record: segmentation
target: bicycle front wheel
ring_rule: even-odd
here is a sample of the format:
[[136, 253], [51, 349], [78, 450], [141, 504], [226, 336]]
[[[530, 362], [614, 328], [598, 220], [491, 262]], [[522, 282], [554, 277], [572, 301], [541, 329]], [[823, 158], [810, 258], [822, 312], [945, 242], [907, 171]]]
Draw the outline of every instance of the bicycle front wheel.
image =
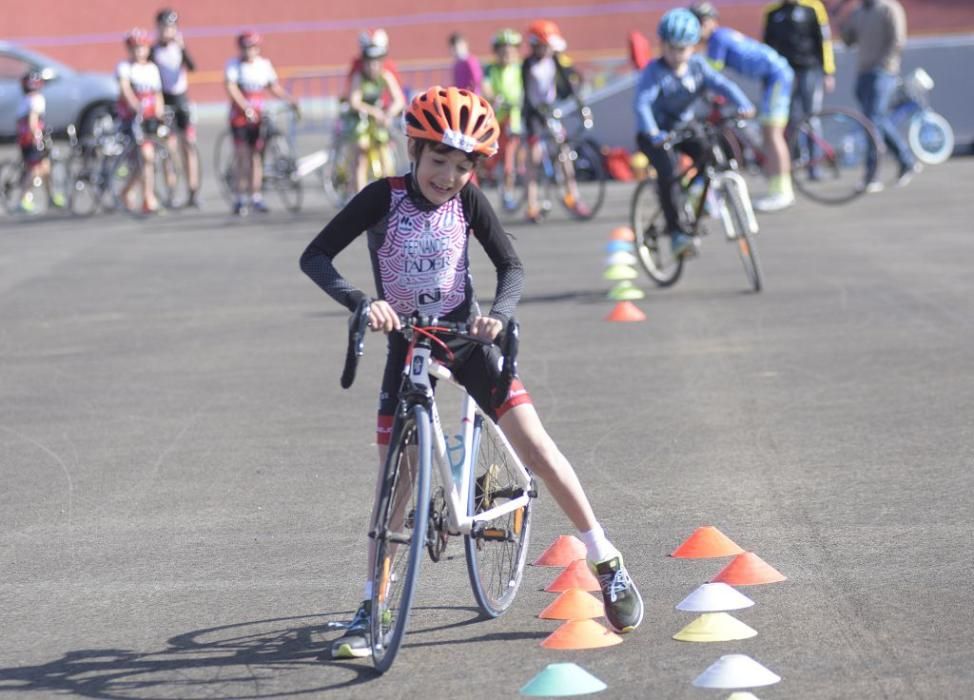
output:
[[385, 467], [385, 474], [379, 498], [375, 525], [371, 536], [375, 539], [376, 554], [372, 572], [373, 590], [371, 601], [370, 641], [375, 668], [383, 673], [390, 668], [400, 647], [407, 624], [426, 541], [430, 496], [431, 452], [430, 418], [427, 409], [416, 405], [408, 415], [396, 419]]
[[297, 172], [296, 160], [292, 149], [286, 138], [280, 134], [275, 134], [268, 139], [263, 155], [264, 177], [264, 189], [271, 188], [276, 192], [287, 210], [293, 213], [300, 211], [303, 201], [303, 193], [302, 184]]
[[217, 140], [214, 150], [214, 172], [218, 181], [220, 192], [227, 204], [233, 203], [236, 188], [234, 162], [234, 145], [231, 132], [228, 130], [221, 133]]
[[21, 193], [20, 189], [21, 185], [21, 168], [19, 163], [12, 160], [0, 163], [0, 202], [5, 210], [11, 214], [16, 212], [20, 201]]
[[912, 117], [909, 123], [907, 134], [908, 144], [915, 155], [923, 164], [936, 165], [945, 162], [952, 154], [954, 146], [954, 134], [952, 128], [947, 120], [939, 114], [930, 110], [921, 110]]
[[723, 204], [727, 209], [730, 218], [730, 222], [734, 229], [732, 237], [737, 246], [739, 257], [743, 265], [750, 287], [756, 292], [762, 291], [763, 283], [762, 274], [754, 242], [753, 230], [746, 209], [744, 198], [748, 196], [746, 191], [742, 192], [741, 187], [736, 181], [729, 179], [722, 184], [722, 192]]
[[[525, 565], [531, 525], [531, 501], [526, 505], [486, 523], [464, 538], [467, 569], [475, 599], [483, 616], [493, 618], [500, 616], [511, 606], [519, 589]], [[475, 419], [473, 435], [473, 453], [475, 457], [467, 514], [472, 516], [503, 504], [521, 495], [524, 490], [518, 479], [518, 469], [495, 423], [478, 411]]]
[[817, 202], [833, 205], [845, 203], [864, 193], [866, 184], [874, 175], [879, 148], [874, 129], [865, 117], [852, 110], [832, 108], [806, 116], [789, 131], [789, 147], [792, 158], [792, 181], [800, 192]]
[[683, 269], [683, 259], [673, 256], [655, 180], [647, 177], [638, 184], [633, 194], [630, 207], [630, 223], [636, 237], [635, 246], [636, 256], [649, 277], [660, 286], [665, 287], [673, 285], [679, 278]]

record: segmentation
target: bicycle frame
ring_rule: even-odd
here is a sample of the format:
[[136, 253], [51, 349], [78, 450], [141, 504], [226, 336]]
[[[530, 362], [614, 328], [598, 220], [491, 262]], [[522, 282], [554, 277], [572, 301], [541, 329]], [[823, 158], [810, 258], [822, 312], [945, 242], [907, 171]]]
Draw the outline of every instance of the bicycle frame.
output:
[[[531, 477], [502, 432], [498, 430], [497, 435], [516, 468], [517, 477], [523, 492], [506, 502], [472, 516], [466, 514], [469, 501], [478, 446], [474, 442], [476, 420], [490, 420], [489, 416], [478, 416], [476, 403], [454, 379], [450, 370], [431, 357], [430, 348], [419, 345], [413, 339], [404, 367], [404, 381], [399, 410], [400, 415], [408, 412], [413, 403], [425, 403], [429, 412], [432, 431], [432, 462], [444, 487], [451, 534], [475, 534], [477, 524], [495, 519], [525, 506], [531, 498]], [[464, 451], [459, 483], [454, 479], [452, 467], [447, 456], [447, 447], [441, 421], [432, 390], [430, 376], [453, 386], [464, 393], [460, 414]]]

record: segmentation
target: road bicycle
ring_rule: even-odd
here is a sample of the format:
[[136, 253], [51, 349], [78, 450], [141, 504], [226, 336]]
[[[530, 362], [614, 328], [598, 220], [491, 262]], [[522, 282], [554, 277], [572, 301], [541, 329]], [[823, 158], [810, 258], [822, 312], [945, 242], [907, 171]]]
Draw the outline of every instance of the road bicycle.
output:
[[[531, 525], [532, 499], [537, 496], [534, 481], [497, 425], [453, 379], [449, 369], [431, 355], [434, 347], [446, 348], [443, 337], [484, 342], [468, 334], [467, 325], [420, 317], [401, 317], [402, 333], [408, 344], [398, 407], [395, 414], [375, 518], [369, 533], [377, 548], [372, 578], [370, 642], [374, 666], [382, 673], [390, 668], [402, 643], [418, 581], [423, 549], [434, 563], [442, 557], [450, 537], [463, 535], [468, 576], [482, 616], [493, 619], [504, 613], [514, 601], [523, 576]], [[460, 390], [462, 397], [456, 444], [448, 448], [433, 392], [434, 379]], [[350, 320], [348, 348], [340, 385], [347, 389], [354, 381], [358, 358], [362, 356], [369, 311], [368, 303], [361, 303]], [[503, 334], [501, 379], [494, 395], [504, 397], [516, 374], [517, 327], [512, 321]]]
[[897, 89], [891, 102], [891, 112], [890, 117], [895, 127], [905, 136], [911, 150], [919, 161], [925, 164], [936, 165], [944, 162], [952, 155], [954, 144], [954, 133], [950, 124], [944, 117], [932, 109], [929, 102], [929, 95], [935, 84], [930, 75], [922, 68], [916, 68], [899, 81]]
[[143, 145], [149, 143], [152, 147], [153, 192], [157, 203], [156, 210], [173, 206], [174, 167], [170, 162], [172, 157], [167, 145], [169, 130], [163, 120], [135, 118], [130, 129], [121, 133], [121, 145], [117, 154], [112, 157], [108, 164], [108, 185], [115, 209], [137, 217], [152, 213], [146, 201], [141, 181], [144, 173], [145, 155]]
[[111, 129], [103, 128], [74, 142], [67, 166], [68, 176], [68, 205], [73, 215], [81, 217], [90, 216], [100, 209], [114, 210], [114, 201], [111, 185], [111, 167], [113, 159], [121, 154], [128, 142], [126, 138], [117, 128]]
[[[49, 155], [50, 165], [49, 186], [45, 187], [41, 177], [37, 176], [30, 178], [25, 189], [24, 184], [27, 174], [25, 163], [19, 158], [0, 162], [0, 205], [11, 215], [22, 213], [21, 204], [26, 195], [37, 207], [28, 212], [34, 214], [42, 214], [54, 207], [50, 196], [65, 196], [67, 181], [67, 163], [70, 150], [55, 142], [51, 134], [45, 130], [42, 141], [43, 147]], [[73, 133], [73, 128], [68, 137]]]
[[[795, 189], [812, 200], [823, 204], [836, 205], [849, 202], [865, 192], [865, 185], [872, 175], [869, 171], [869, 152], [878, 153], [879, 143], [875, 128], [865, 116], [852, 109], [829, 107], [787, 124], [785, 135], [791, 158], [791, 175]], [[727, 123], [721, 134], [727, 156], [736, 161], [744, 172], [762, 172], [766, 159], [760, 125], [754, 119]], [[710, 119], [722, 120], [719, 111], [715, 111]]]
[[[259, 140], [263, 143], [262, 158], [262, 193], [275, 192], [287, 210], [293, 213], [300, 211], [303, 203], [303, 189], [293, 142], [286, 132], [277, 126], [278, 114], [268, 111], [261, 118]], [[214, 147], [214, 171], [217, 175], [221, 193], [228, 205], [233, 205], [237, 187], [235, 161], [235, 146], [230, 129], [220, 134]], [[294, 109], [288, 109], [291, 115], [295, 114]]]
[[[594, 124], [589, 107], [581, 107], [578, 127], [570, 133], [563, 121], [566, 115], [559, 109], [553, 109], [544, 119], [544, 129], [540, 139], [541, 163], [538, 170], [540, 215], [545, 216], [553, 209], [553, 200], [559, 201], [572, 217], [579, 220], [589, 220], [596, 216], [604, 202], [606, 189], [606, 177], [600, 145], [589, 133]], [[510, 216], [516, 215], [526, 201], [526, 193], [519, 194], [499, 186], [498, 191], [501, 197], [499, 210]], [[527, 182], [522, 182], [522, 188], [526, 188]]]
[[[754, 239], [759, 230], [745, 180], [736, 170], [736, 163], [726, 158], [722, 137], [728, 118], [718, 123], [698, 122], [673, 132], [667, 147], [674, 148], [684, 141], [695, 140], [703, 145], [700, 156], [678, 171], [672, 185], [682, 230], [697, 239], [708, 232], [704, 220], [712, 215], [720, 220], [727, 240], [735, 243], [750, 286], [755, 292], [761, 291], [763, 284], [761, 268], [755, 247]], [[656, 178], [646, 178], [640, 182], [633, 193], [630, 209], [631, 226], [635, 233], [637, 258], [647, 273], [660, 287], [672, 286], [682, 275], [685, 257], [672, 255], [666, 223], [659, 199]]]

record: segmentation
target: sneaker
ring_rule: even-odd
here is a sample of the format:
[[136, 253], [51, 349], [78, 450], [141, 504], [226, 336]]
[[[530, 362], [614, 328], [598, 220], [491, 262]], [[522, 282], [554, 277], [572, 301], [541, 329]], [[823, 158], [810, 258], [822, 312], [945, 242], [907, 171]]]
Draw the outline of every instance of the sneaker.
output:
[[761, 197], [756, 198], [753, 203], [754, 209], [761, 212], [773, 212], [780, 211], [789, 207], [793, 206], [796, 200], [793, 193], [777, 192], [779, 193], [770, 193]]
[[505, 192], [502, 197], [502, 204], [505, 211], [512, 212], [517, 210], [520, 205], [520, 203], [515, 195], [511, 192]]
[[542, 211], [540, 207], [528, 207], [526, 210], [526, 219], [528, 222], [538, 224], [542, 222], [543, 216]]
[[202, 208], [196, 191], [190, 191], [188, 197], [185, 207], [198, 210]]
[[61, 209], [65, 208], [67, 203], [64, 195], [59, 193], [53, 193], [50, 197], [51, 204], [54, 208]]
[[20, 213], [27, 214], [31, 214], [35, 212], [35, 204], [33, 200], [33, 196], [29, 193], [23, 195], [17, 208]]
[[862, 186], [862, 190], [866, 193], [876, 193], [880, 192], [884, 190], [884, 185], [880, 180], [876, 179], [872, 179], [865, 182]]
[[251, 205], [252, 210], [258, 213], [265, 214], [270, 212], [268, 207], [262, 199], [254, 200]]
[[330, 648], [332, 659], [363, 658], [371, 655], [371, 647], [369, 637], [369, 633], [371, 610], [371, 601], [367, 600], [362, 602], [349, 624], [344, 634], [333, 642]]
[[644, 612], [643, 601], [635, 585], [632, 581], [623, 563], [621, 556], [617, 556], [594, 565], [594, 570], [600, 584], [605, 610], [605, 616], [611, 628], [618, 633], [625, 633], [635, 630], [641, 623]]
[[233, 205], [232, 213], [236, 216], [245, 217], [249, 214], [249, 210], [246, 204], [242, 201], [238, 201]]
[[680, 258], [689, 257], [695, 254], [696, 250], [696, 243], [693, 237], [680, 231], [671, 234], [671, 243], [672, 253], [675, 258]]
[[897, 187], [902, 187], [907, 185], [915, 175], [921, 173], [923, 168], [919, 162], [914, 162], [911, 166], [901, 166], [897, 179], [896, 184]]

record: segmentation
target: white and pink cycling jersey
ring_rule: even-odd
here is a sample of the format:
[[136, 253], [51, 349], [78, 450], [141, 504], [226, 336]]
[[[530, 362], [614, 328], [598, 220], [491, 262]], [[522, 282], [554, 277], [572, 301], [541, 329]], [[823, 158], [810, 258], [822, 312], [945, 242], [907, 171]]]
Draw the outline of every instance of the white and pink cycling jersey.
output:
[[[253, 110], [259, 114], [262, 110], [264, 95], [267, 88], [277, 82], [278, 78], [271, 62], [263, 57], [257, 57], [250, 61], [243, 61], [238, 58], [231, 59], [225, 66], [225, 80], [237, 85]], [[230, 123], [236, 126], [245, 126], [248, 122], [243, 112], [235, 103], [231, 103]]]
[[[116, 69], [116, 78], [120, 81], [124, 79], [128, 80], [139, 103], [139, 112], [143, 118], [159, 118], [163, 115], [156, 113], [157, 105], [157, 96], [162, 92], [162, 82], [160, 73], [157, 66], [150, 62], [141, 63], [137, 62], [120, 61]], [[121, 94], [118, 101], [118, 111], [121, 118], [127, 121], [132, 119], [137, 115]]]

